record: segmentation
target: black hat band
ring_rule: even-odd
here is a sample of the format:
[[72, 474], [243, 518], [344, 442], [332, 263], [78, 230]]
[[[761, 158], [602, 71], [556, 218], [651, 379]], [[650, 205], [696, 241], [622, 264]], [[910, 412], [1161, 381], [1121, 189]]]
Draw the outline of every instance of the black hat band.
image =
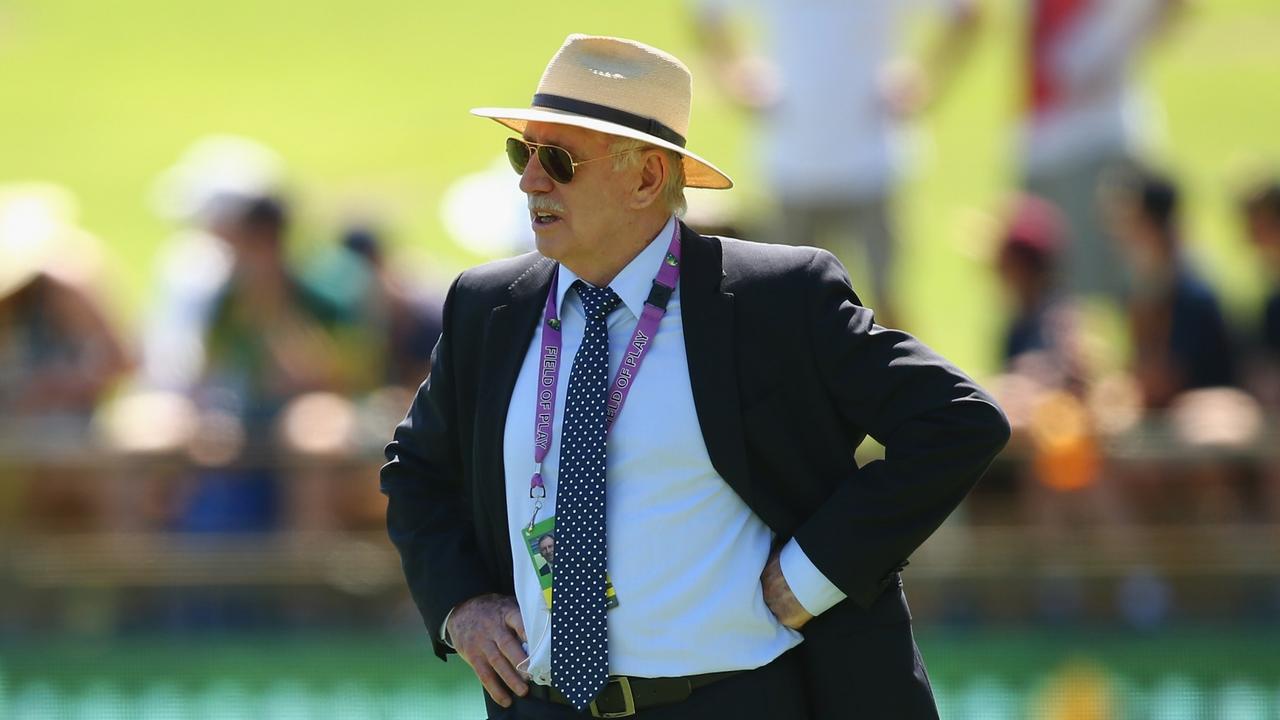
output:
[[532, 106], [562, 111], [606, 121], [627, 127], [656, 137], [682, 148], [687, 144], [685, 138], [666, 125], [654, 119], [638, 115], [625, 111], [599, 104], [552, 94], [539, 93], [534, 95]]

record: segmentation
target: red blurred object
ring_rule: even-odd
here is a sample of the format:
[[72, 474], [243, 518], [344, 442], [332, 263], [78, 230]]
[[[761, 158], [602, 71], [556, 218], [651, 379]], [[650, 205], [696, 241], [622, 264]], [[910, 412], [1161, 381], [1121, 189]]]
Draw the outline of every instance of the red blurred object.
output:
[[1002, 249], [1020, 248], [1045, 258], [1050, 258], [1058, 253], [1066, 241], [1064, 220], [1060, 211], [1051, 203], [1035, 196], [1023, 194], [1016, 197], [1012, 205], [1012, 211], [1004, 235]]

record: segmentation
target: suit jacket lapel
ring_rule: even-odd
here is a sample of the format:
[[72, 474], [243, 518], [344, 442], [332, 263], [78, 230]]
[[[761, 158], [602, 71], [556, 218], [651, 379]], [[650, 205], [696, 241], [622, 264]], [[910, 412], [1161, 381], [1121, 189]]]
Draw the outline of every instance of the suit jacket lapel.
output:
[[491, 312], [485, 328], [483, 344], [479, 360], [481, 387], [477, 395], [476, 427], [478, 455], [475, 480], [480, 486], [478, 496], [482, 501], [495, 503], [491, 508], [477, 509], [476, 517], [495, 517], [503, 520], [494, 524], [494, 547], [503, 565], [510, 565], [510, 553], [506, 551], [506, 503], [504, 453], [504, 435], [511, 395], [530, 342], [533, 338], [556, 265], [554, 261], [541, 257], [510, 286], [510, 303], [495, 307]]
[[712, 463], [716, 470], [740, 495], [747, 496], [750, 481], [743, 432], [734, 356], [736, 351], [732, 293], [724, 292], [721, 286], [723, 278], [722, 251], [719, 239], [700, 236], [682, 223], [682, 264], [680, 282], [683, 327], [692, 391], [700, 427]]

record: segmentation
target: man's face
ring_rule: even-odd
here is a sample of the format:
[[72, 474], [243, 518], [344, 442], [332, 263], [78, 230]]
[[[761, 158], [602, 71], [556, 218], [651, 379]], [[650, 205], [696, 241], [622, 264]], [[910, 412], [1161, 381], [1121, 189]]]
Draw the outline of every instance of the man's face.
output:
[[544, 537], [539, 542], [538, 551], [548, 563], [552, 563], [554, 555], [554, 540], [549, 537]]
[[[551, 216], [541, 221], [531, 209], [530, 216], [538, 250], [545, 256], [565, 264], [572, 269], [593, 267], [601, 257], [606, 257], [610, 239], [627, 221], [627, 199], [629, 186], [640, 175], [637, 169], [614, 171], [614, 159], [606, 159], [577, 166], [571, 182], [559, 185], [546, 174], [535, 154], [530, 160], [520, 180], [519, 187], [529, 198], [531, 204]], [[607, 155], [615, 137], [576, 127], [536, 122], [529, 122], [522, 137], [527, 141], [561, 146], [578, 162]]]

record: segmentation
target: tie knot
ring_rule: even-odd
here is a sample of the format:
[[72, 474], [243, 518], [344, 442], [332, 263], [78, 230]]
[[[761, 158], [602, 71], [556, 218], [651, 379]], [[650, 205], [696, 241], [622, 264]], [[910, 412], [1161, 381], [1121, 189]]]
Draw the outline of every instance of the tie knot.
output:
[[588, 320], [592, 320], [604, 318], [620, 303], [620, 299], [614, 291], [608, 286], [601, 288], [593, 287], [578, 279], [572, 286], [581, 299]]

